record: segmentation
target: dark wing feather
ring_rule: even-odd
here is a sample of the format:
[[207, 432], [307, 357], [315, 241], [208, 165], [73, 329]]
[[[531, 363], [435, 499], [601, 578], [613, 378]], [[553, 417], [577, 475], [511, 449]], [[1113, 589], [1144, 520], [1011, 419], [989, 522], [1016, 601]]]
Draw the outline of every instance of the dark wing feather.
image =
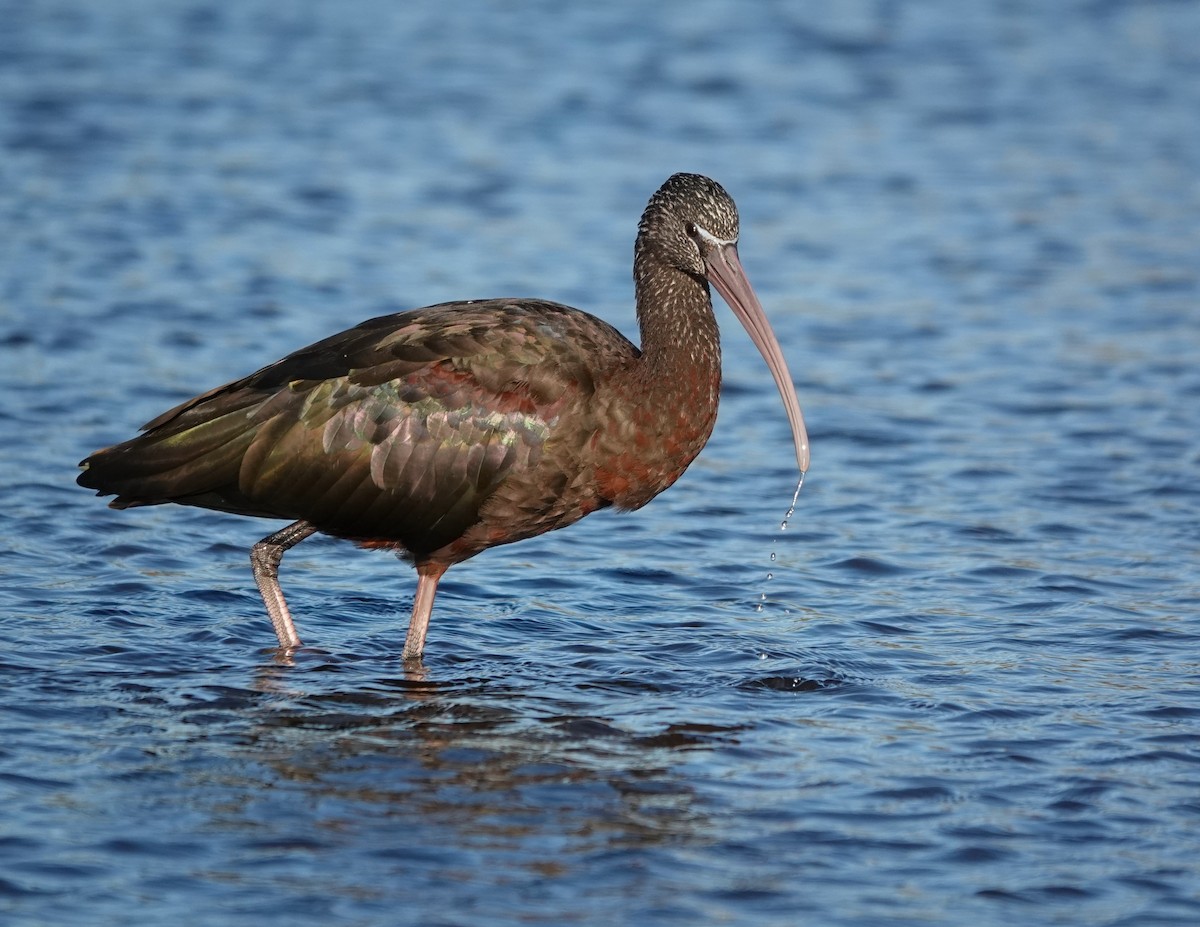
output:
[[477, 520], [480, 506], [508, 474], [535, 471], [547, 443], [562, 433], [565, 415], [582, 437], [587, 437], [586, 404], [605, 368], [635, 359], [638, 350], [605, 322], [551, 302], [493, 301], [441, 305], [371, 320], [300, 350], [247, 377], [194, 398], [150, 421], [141, 436], [89, 457], [79, 483], [117, 496], [114, 507], [176, 502], [247, 514], [306, 519], [329, 533], [363, 540], [396, 542], [419, 556], [449, 544]]

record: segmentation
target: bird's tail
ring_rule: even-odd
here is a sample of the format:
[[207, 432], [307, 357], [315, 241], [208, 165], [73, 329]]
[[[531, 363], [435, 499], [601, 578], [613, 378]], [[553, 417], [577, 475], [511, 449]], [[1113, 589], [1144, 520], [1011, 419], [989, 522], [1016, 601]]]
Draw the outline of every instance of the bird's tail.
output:
[[115, 495], [109, 506], [119, 508], [175, 502], [213, 508], [246, 507], [237, 489], [240, 464], [257, 431], [250, 417], [254, 411], [242, 405], [224, 410], [194, 408], [191, 404], [148, 423], [144, 433], [133, 439], [96, 452], [82, 461], [77, 484], [97, 491], [97, 495]]

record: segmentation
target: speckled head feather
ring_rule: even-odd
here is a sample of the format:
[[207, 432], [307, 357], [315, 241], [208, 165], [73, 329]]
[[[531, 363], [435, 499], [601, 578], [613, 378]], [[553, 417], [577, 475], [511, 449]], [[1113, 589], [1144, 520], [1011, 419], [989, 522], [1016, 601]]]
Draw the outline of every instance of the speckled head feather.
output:
[[678, 173], [671, 176], [651, 198], [639, 221], [639, 233], [635, 247], [635, 256], [652, 249], [659, 259], [697, 276], [703, 276], [705, 270], [701, 249], [696, 239], [695, 227], [717, 240], [727, 242], [737, 241], [739, 234], [739, 220], [736, 204], [721, 185], [706, 176], [687, 173]]

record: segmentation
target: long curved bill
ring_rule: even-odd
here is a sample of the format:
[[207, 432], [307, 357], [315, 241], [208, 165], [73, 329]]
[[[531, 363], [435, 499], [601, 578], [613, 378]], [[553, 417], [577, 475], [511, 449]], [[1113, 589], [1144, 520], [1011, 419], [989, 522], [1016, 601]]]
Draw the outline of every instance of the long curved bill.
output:
[[806, 473], [810, 460], [809, 444], [805, 424], [793, 382], [777, 340], [762, 307], [743, 270], [735, 242], [711, 242], [704, 256], [707, 270], [707, 276], [745, 328], [767, 363], [782, 398], [792, 430], [798, 466], [802, 474]]

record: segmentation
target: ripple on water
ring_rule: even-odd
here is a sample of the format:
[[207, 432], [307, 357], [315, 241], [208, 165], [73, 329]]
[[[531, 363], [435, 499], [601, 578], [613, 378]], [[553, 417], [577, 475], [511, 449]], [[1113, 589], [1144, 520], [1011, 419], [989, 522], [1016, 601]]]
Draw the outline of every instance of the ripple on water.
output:
[[[1198, 411], [1195, 4], [755, 4], [702, 6], [703, 22], [668, 4], [568, 4], [551, 17], [498, 5], [316, 4], [156, 5], [9, 4], [1, 32], [0, 243], [0, 538], [0, 917], [11, 923], [365, 924], [452, 923], [951, 925], [1200, 923], [1193, 858], [1200, 821], [1196, 677]], [[74, 485], [75, 461], [175, 403], [359, 319], [446, 298], [527, 293], [568, 300], [633, 331], [626, 249], [646, 192], [698, 155], [740, 200], [745, 260], [798, 379], [815, 457], [789, 529], [776, 530], [795, 482], [785, 418], [760, 359], [725, 311], [723, 410], [710, 446], [673, 489], [637, 514], [599, 513], [571, 531], [489, 553], [454, 570], [442, 586], [423, 668], [397, 662], [415, 579], [396, 559], [315, 538], [287, 556], [282, 579], [308, 647], [280, 655], [248, 570], [247, 549], [274, 526], [186, 509], [113, 512]]]

